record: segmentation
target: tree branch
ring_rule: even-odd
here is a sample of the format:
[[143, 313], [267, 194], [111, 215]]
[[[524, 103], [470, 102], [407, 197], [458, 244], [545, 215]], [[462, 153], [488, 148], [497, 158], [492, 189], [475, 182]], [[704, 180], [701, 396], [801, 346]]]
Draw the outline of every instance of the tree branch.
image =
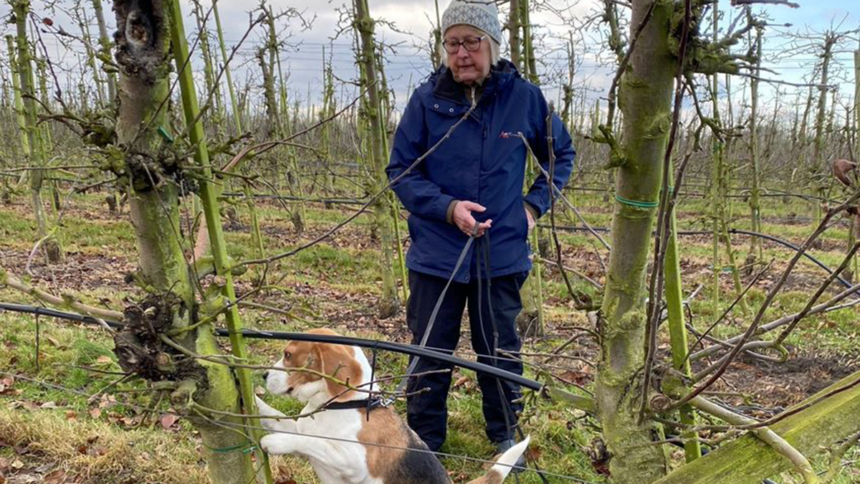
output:
[[799, 4], [785, 0], [731, 0], [731, 6], [739, 6], [759, 4], [763, 4], [784, 5], [795, 9], [800, 8]]
[[[796, 469], [803, 477], [806, 484], [815, 484], [820, 481], [807, 458], [784, 439], [767, 427], [751, 429], [755, 436], [792, 462]], [[701, 411], [717, 417], [733, 425], [748, 425], [759, 423], [752, 419], [728, 410], [699, 396], [690, 400], [690, 405]]]
[[28, 285], [2, 267], [0, 267], [0, 287], [8, 287], [22, 292], [50, 305], [61, 309], [72, 310], [81, 314], [92, 317], [98, 320], [103, 327], [113, 332], [104, 320], [122, 321], [124, 317], [123, 313], [119, 312], [95, 307], [84, 304], [77, 300], [74, 296], [66, 294], [62, 296], [57, 296], [37, 288]]

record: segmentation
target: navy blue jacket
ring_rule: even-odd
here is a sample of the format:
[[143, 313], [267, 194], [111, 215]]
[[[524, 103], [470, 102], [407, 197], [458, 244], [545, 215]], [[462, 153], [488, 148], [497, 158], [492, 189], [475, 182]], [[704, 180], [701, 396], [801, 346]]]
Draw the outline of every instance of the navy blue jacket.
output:
[[[475, 111], [430, 155], [392, 188], [410, 214], [408, 221], [411, 243], [406, 260], [409, 270], [449, 279], [468, 237], [446, 219], [448, 208], [453, 200], [476, 202], [488, 209], [483, 213], [471, 212], [478, 222], [492, 219], [490, 238], [490, 278], [531, 270], [524, 202], [529, 204], [539, 216], [548, 211], [550, 203], [548, 180], [541, 174], [523, 197], [523, 190], [527, 149], [517, 133], [523, 133], [544, 169], [549, 169], [546, 119], [549, 112], [548, 106], [539, 88], [522, 78], [510, 61], [502, 60], [492, 68]], [[409, 101], [395, 134], [390, 161], [386, 171], [390, 179], [396, 178], [439, 141], [470, 107], [463, 85], [455, 82], [449, 68], [441, 67], [416, 89]], [[572, 170], [575, 153], [569, 133], [555, 114], [552, 123], [555, 161], [554, 184], [560, 188], [565, 184]], [[467, 282], [477, 274], [475, 244], [455, 278], [456, 282]]]

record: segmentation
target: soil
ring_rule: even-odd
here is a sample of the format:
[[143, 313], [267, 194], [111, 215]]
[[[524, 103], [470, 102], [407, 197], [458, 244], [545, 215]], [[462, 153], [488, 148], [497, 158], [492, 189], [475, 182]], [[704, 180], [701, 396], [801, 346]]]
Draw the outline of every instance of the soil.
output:
[[714, 391], [735, 392], [748, 396], [757, 405], [747, 405], [742, 398], [732, 397], [724, 399], [754, 417], [768, 417], [800, 402], [860, 369], [860, 355], [852, 357], [844, 355], [822, 355], [811, 352], [793, 352], [785, 363], [777, 363], [765, 361], [748, 356], [741, 357], [731, 365], [720, 383], [715, 386]]
[[[27, 448], [15, 448], [13, 457], [0, 457], [0, 484], [76, 484], [84, 482], [85, 477], [81, 475], [74, 475], [65, 471], [59, 463], [51, 462], [43, 462], [37, 454], [31, 453]], [[0, 441], [0, 451], [4, 446], [4, 442]]]
[[127, 290], [131, 287], [124, 283], [125, 275], [135, 270], [137, 266], [123, 256], [85, 254], [77, 252], [66, 252], [64, 261], [59, 264], [46, 265], [43, 257], [34, 256], [30, 263], [30, 273], [26, 273], [28, 254], [17, 250], [0, 247], [0, 258], [3, 262], [3, 267], [20, 277], [30, 275], [29, 284], [43, 288], [51, 288], [58, 291], [67, 291], [81, 293], [97, 289], [118, 289]]

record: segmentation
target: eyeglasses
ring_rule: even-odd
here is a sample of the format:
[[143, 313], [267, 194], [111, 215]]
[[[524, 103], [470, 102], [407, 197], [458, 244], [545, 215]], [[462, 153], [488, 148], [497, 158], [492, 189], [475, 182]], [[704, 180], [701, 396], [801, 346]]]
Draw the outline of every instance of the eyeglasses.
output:
[[480, 37], [469, 37], [461, 41], [452, 39], [450, 39], [443, 41], [443, 45], [446, 51], [450, 54], [457, 54], [461, 45], [469, 52], [474, 52], [478, 50], [482, 40], [488, 37], [485, 35]]

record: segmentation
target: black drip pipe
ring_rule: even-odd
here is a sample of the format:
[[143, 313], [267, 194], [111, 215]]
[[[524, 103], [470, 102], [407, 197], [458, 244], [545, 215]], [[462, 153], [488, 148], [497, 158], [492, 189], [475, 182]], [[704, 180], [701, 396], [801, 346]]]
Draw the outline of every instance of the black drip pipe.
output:
[[[798, 252], [802, 251], [800, 247], [790, 242], [780, 238], [764, 234], [738, 229], [728, 229], [729, 234], [745, 235], [766, 239]], [[589, 228], [578, 226], [562, 226], [556, 225], [557, 230], [576, 232], [586, 232], [592, 230], [595, 232], [608, 233], [611, 229], [599, 227], [593, 227]], [[801, 255], [809, 260], [831, 275], [835, 272], [813, 256], [806, 252]], [[684, 236], [705, 235], [711, 235], [712, 231], [677, 231], [678, 235]], [[835, 277], [841, 284], [847, 288], [854, 287], [851, 283], [840, 276]], [[541, 224], [541, 228], [551, 228], [549, 225]]]
[[[273, 332], [245, 329], [240, 332], [245, 338], [279, 340], [304, 341], [345, 345], [389, 351], [433, 360], [458, 366], [464, 368], [496, 377], [539, 392], [544, 387], [541, 383], [507, 371], [485, 364], [467, 360], [443, 353], [407, 344], [341, 336], [315, 334], [291, 332]], [[0, 310], [46, 316], [100, 326], [99, 321], [94, 318], [50, 309], [16, 304], [0, 303]], [[215, 334], [220, 337], [229, 337], [230, 333], [227, 329], [215, 328]], [[109, 326], [116, 329], [122, 329], [124, 324], [113, 321], [106, 321]]]
[[[17, 304], [5, 303], [0, 302], [0, 310], [12, 312], [24, 313], [51, 317], [84, 323], [87, 324], [102, 325], [97, 319], [72, 313], [63, 312], [47, 308], [37, 307]], [[116, 329], [121, 329], [125, 326], [123, 324], [115, 321], [105, 320], [109, 327]]]
[[[342, 336], [289, 332], [274, 332], [251, 330], [241, 330], [242, 337], [249, 338], [316, 342], [373, 348], [430, 359], [483, 373], [492, 376], [538, 391], [544, 387], [541, 383], [501, 369], [485, 364], [462, 359], [448, 354], [408, 344]], [[215, 329], [215, 335], [223, 337], [230, 337], [229, 329]]]

